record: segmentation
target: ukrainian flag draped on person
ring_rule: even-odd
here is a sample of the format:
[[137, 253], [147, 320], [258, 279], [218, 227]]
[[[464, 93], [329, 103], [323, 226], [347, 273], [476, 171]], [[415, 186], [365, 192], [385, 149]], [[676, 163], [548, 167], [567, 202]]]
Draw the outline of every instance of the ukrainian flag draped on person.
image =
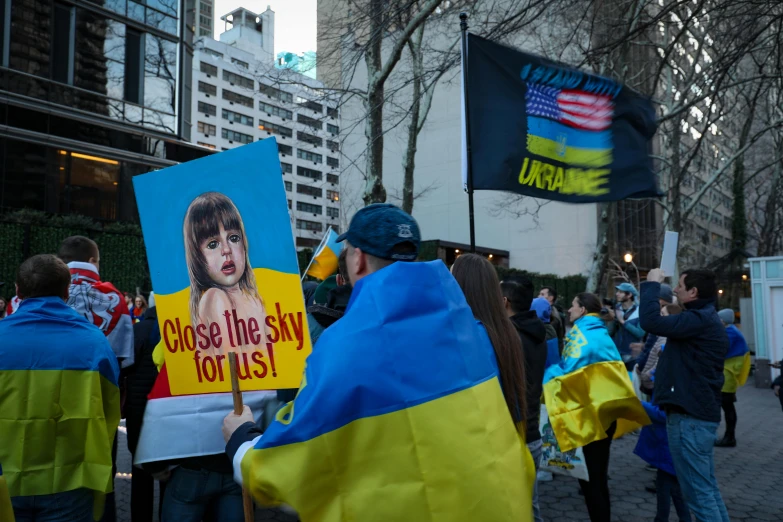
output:
[[737, 389], [745, 385], [749, 375], [751, 364], [749, 348], [744, 337], [737, 327], [733, 325], [729, 325], [726, 329], [730, 344], [730, 346], [725, 358], [724, 367], [724, 384], [722, 388], [722, 393], [736, 393]]
[[487, 333], [475, 320], [460, 288], [441, 261], [426, 263], [396, 263], [358, 281], [344, 317], [323, 333], [308, 360], [298, 397], [279, 412], [277, 418], [262, 436], [240, 448], [234, 456], [235, 472], [257, 500], [269, 504], [285, 502], [296, 509], [303, 522], [362, 521], [471, 522], [482, 520], [497, 522], [532, 520], [531, 495], [535, 478], [533, 461], [509, 414], [499, 382], [497, 363]]
[[3, 476], [2, 465], [0, 465], [0, 520], [7, 522], [14, 522], [14, 516], [13, 509], [11, 505], [10, 496], [8, 490], [7, 484]]
[[546, 369], [544, 380], [544, 395], [550, 422], [561, 450], [568, 451], [605, 438], [607, 429], [617, 420], [616, 438], [651, 422], [634, 391], [628, 373], [617, 349], [601, 319], [595, 314], [589, 314], [577, 320], [568, 334], [560, 362]]

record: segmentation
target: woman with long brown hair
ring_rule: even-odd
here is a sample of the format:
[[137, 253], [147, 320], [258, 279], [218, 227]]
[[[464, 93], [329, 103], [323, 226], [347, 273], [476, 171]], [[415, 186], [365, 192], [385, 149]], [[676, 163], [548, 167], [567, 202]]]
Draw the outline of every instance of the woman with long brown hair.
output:
[[526, 407], [524, 362], [520, 337], [506, 314], [498, 276], [492, 264], [484, 258], [475, 254], [464, 254], [457, 258], [452, 268], [452, 273], [462, 289], [475, 318], [483, 324], [495, 351], [503, 393], [511, 416], [520, 434], [525, 435], [524, 426]]

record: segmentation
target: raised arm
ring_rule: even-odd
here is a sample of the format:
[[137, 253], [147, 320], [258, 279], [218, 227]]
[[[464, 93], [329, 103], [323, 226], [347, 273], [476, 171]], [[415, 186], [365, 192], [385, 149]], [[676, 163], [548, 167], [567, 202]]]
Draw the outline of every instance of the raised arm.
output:
[[660, 286], [658, 282], [647, 281], [641, 284], [640, 319], [641, 328], [645, 331], [660, 336], [670, 338], [682, 338], [694, 336], [703, 329], [703, 322], [698, 315], [691, 313], [684, 313], [665, 317], [661, 315], [659, 302]]

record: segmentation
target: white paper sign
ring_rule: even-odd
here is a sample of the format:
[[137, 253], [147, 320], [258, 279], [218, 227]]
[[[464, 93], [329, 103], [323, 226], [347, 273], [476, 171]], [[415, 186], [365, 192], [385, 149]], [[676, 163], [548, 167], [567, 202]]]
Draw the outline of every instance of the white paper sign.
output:
[[678, 239], [679, 233], [666, 230], [665, 235], [660, 267], [666, 276], [673, 276], [675, 272], [676, 258], [678, 243]]

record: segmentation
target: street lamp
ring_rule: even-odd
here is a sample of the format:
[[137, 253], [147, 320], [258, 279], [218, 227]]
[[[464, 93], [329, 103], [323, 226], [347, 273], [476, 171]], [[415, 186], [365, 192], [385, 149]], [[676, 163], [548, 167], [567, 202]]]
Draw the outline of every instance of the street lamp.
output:
[[748, 277], [746, 274], [743, 274], [742, 276], [742, 280], [745, 281], [747, 281]]
[[633, 255], [629, 252], [624, 255], [624, 261], [629, 264], [633, 262]]
[[455, 253], [458, 254], [460, 253], [460, 250], [459, 249], [455, 249]]
[[724, 291], [721, 289], [719, 289], [718, 292], [719, 295], [723, 295]]

